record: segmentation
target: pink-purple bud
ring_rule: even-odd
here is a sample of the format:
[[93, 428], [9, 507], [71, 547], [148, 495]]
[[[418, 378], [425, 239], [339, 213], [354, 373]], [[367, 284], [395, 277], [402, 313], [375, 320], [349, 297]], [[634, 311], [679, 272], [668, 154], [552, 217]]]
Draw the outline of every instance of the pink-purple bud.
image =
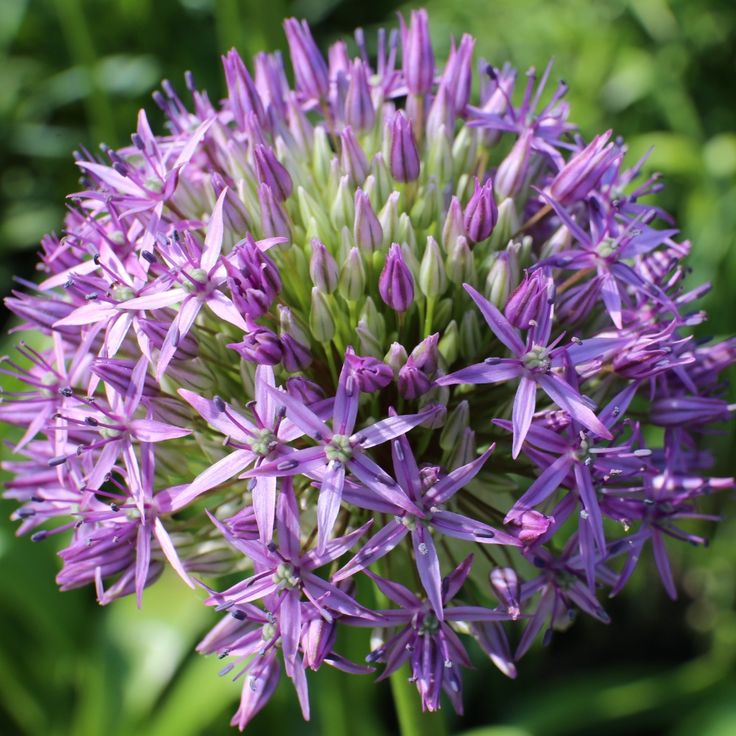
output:
[[503, 312], [511, 324], [520, 329], [526, 329], [532, 321], [537, 320], [548, 299], [548, 280], [541, 269], [537, 269], [531, 275], [526, 274], [523, 280], [510, 296]]
[[386, 387], [393, 379], [393, 372], [390, 366], [383, 362], [373, 357], [362, 357], [351, 352], [346, 354], [346, 359], [350, 365], [357, 380], [360, 390], [367, 393], [371, 393]]
[[355, 185], [360, 185], [365, 181], [370, 169], [366, 155], [357, 140], [351, 127], [347, 126], [340, 135], [341, 143], [341, 165], [343, 172], [349, 176], [351, 181]]
[[414, 284], [412, 274], [403, 257], [400, 246], [395, 243], [390, 247], [387, 259], [379, 279], [379, 291], [383, 301], [395, 311], [404, 312], [410, 307], [414, 299]]
[[508, 154], [500, 164], [494, 180], [495, 191], [501, 198], [512, 197], [521, 190], [529, 168], [529, 160], [534, 133], [532, 129], [525, 129], [516, 141]]
[[311, 240], [312, 255], [310, 261], [309, 269], [313, 284], [326, 293], [332, 293], [337, 286], [338, 278], [338, 268], [335, 260], [331, 253], [327, 250], [326, 246], [317, 239]]
[[427, 10], [421, 9], [412, 11], [409, 28], [404, 31], [403, 38], [403, 69], [407, 87], [410, 93], [416, 95], [422, 95], [431, 91], [434, 79], [435, 62], [430, 37]]
[[283, 350], [281, 342], [278, 336], [270, 330], [251, 323], [251, 331], [246, 334], [241, 342], [228, 344], [228, 347], [238, 352], [244, 360], [261, 365], [276, 365], [282, 360]]
[[301, 376], [289, 377], [286, 382], [286, 390], [289, 395], [301, 401], [308, 406], [324, 399], [324, 391], [318, 384]]
[[488, 179], [482, 186], [476, 176], [474, 192], [464, 211], [464, 224], [466, 236], [470, 242], [475, 243], [483, 241], [490, 236], [496, 224], [498, 217], [498, 211], [495, 200], [492, 181]]
[[269, 147], [258, 144], [254, 148], [254, 161], [257, 175], [260, 182], [268, 185], [272, 191], [281, 201], [285, 201], [291, 195], [293, 187], [292, 180], [287, 170], [278, 160], [273, 150]]
[[235, 49], [231, 49], [222, 59], [225, 73], [229, 102], [235, 123], [242, 132], [246, 129], [246, 120], [249, 113], [254, 113], [261, 126], [268, 126], [268, 119], [262, 101], [255, 84], [248, 71], [241, 57]]
[[290, 238], [291, 234], [291, 230], [287, 214], [274, 196], [272, 189], [266, 184], [261, 184], [258, 189], [261, 221], [261, 230], [264, 237], [283, 237]]
[[357, 59], [352, 63], [350, 79], [345, 100], [344, 118], [346, 123], [358, 131], [367, 131], [373, 127], [376, 115], [368, 80], [368, 76], [365, 63], [361, 59]]
[[278, 269], [269, 256], [261, 250], [249, 234], [243, 243], [235, 248], [228, 258], [223, 259], [228, 275], [228, 284], [234, 305], [243, 315], [247, 315], [255, 319], [264, 314], [270, 307], [274, 299], [281, 289], [281, 281]]
[[432, 380], [437, 370], [439, 355], [438, 347], [439, 333], [435, 333], [425, 339], [415, 347], [405, 363], [400, 369], [398, 375], [398, 386], [400, 394], [405, 398], [411, 400], [415, 399], [429, 391], [432, 385]]
[[305, 20], [299, 21], [293, 17], [284, 21], [284, 27], [290, 52], [297, 88], [310, 99], [326, 99], [329, 89], [329, 78], [327, 65], [312, 36], [309, 26]]
[[383, 241], [383, 230], [379, 220], [372, 207], [368, 195], [359, 188], [355, 193], [354, 203], [355, 207], [355, 216], [353, 232], [355, 244], [364, 251], [371, 253], [380, 247]]
[[464, 111], [470, 98], [472, 81], [472, 57], [475, 43], [475, 39], [470, 34], [463, 34], [460, 45], [457, 49], [453, 40], [448, 60], [442, 78], [443, 82], [452, 96], [451, 101], [455, 112], [460, 116]]
[[389, 127], [390, 147], [390, 168], [392, 176], [399, 182], [409, 182], [414, 181], [419, 177], [420, 167], [420, 157], [411, 124], [402, 111], [396, 111], [393, 116]]
[[549, 188], [549, 193], [551, 197], [563, 205], [569, 205], [585, 198], [598, 183], [604, 174], [620, 155], [620, 151], [613, 142], [608, 143], [611, 135], [610, 130], [605, 133], [595, 137], [591, 143], [573, 156], [570, 160], [558, 173], [553, 180]]

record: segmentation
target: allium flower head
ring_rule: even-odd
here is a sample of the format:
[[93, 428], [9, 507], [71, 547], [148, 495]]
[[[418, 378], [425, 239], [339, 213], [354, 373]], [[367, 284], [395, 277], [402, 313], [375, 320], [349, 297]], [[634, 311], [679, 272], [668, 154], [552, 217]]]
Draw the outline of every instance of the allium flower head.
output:
[[[444, 698], [462, 711], [460, 668], [470, 665], [464, 642], [471, 638], [509, 678], [539, 633], [569, 625], [576, 610], [608, 624], [599, 593], [619, 594], [643, 557], [651, 553], [666, 592], [677, 595], [666, 546], [677, 541], [705, 544], [702, 530], [688, 529], [689, 519], [718, 520], [697, 510], [700, 496], [733, 487], [733, 479], [710, 477], [700, 439], [732, 416], [720, 375], [736, 361], [736, 342], [694, 342], [691, 330], [706, 318], [694, 305], [707, 287], [685, 287], [682, 262], [691, 249], [647, 195], [655, 193], [651, 180], [632, 189], [643, 162], [625, 169], [626, 146], [609, 131], [587, 143], [568, 117], [565, 83], [553, 84], [551, 64], [540, 78], [474, 59], [474, 39], [463, 34], [443, 68], [433, 51], [427, 11], [415, 10], [393, 35], [380, 31], [373, 59], [363, 31], [357, 32], [358, 59], [339, 41], [324, 56], [305, 21], [284, 21], [295, 85], [290, 88], [282, 56], [261, 52], [249, 67], [233, 49], [223, 57], [227, 97], [217, 105], [190, 81], [187, 101], [168, 83], [153, 96], [167, 120], [157, 135], [141, 111], [130, 146], [76, 155], [84, 190], [73, 195], [63, 235], [44, 238], [39, 283], [5, 302], [34, 337], [0, 362], [0, 372], [24, 388], [3, 393], [0, 418], [18, 431], [4, 495], [17, 501], [18, 531], [38, 543], [57, 533], [66, 539], [57, 580], [62, 590], [91, 585], [102, 605], [129, 594], [145, 605], [145, 590], [170, 565], [185, 584], [207, 588], [207, 604], [225, 614], [197, 648], [227, 660], [223, 671], [243, 680], [241, 703], [232, 723], [242, 730], [274, 693], [282, 671], [294, 686], [305, 718], [309, 717], [307, 672], [328, 664], [346, 673], [391, 676], [405, 664], [425, 710], [436, 711]], [[346, 628], [381, 632], [364, 665], [348, 661], [334, 649]], [[510, 625], [523, 630], [513, 655], [506, 632]]]

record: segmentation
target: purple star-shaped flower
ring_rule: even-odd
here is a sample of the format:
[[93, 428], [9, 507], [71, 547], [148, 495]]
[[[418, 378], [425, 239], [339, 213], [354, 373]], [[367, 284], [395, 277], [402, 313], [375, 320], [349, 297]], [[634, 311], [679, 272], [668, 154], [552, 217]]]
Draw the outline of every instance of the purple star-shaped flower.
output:
[[[346, 359], [341, 370], [334, 405], [331, 428], [314, 412], [298, 400], [267, 386], [267, 388], [286, 409], [287, 417], [305, 433], [317, 442], [317, 446], [293, 451], [283, 457], [263, 464], [247, 473], [246, 477], [308, 475], [322, 472], [318, 504], [318, 549], [324, 550], [339, 511], [347, 469], [359, 480], [369, 484], [377, 496], [409, 512], [421, 514], [420, 510], [401, 490], [393, 479], [365, 453], [366, 449], [391, 440], [423, 422], [437, 411], [437, 407], [431, 407], [416, 414], [389, 417], [356, 432], [354, 432], [360, 397], [359, 383], [350, 360]], [[352, 349], [348, 348], [348, 356], [352, 355]]]
[[437, 379], [437, 385], [500, 383], [519, 378], [513, 406], [512, 419], [514, 431], [512, 457], [517, 457], [530, 426], [536, 406], [536, 392], [539, 387], [558, 405], [585, 427], [601, 437], [612, 439], [610, 432], [600, 421], [589, 406], [589, 401], [551, 369], [561, 364], [563, 351], [567, 352], [573, 363], [588, 361], [611, 348], [610, 341], [589, 341], [589, 345], [577, 345], [555, 349], [555, 343], [549, 344], [552, 322], [552, 298], [553, 280], [548, 278], [549, 299], [541, 304], [538, 317], [530, 325], [525, 344], [519, 333], [493, 303], [486, 299], [469, 284], [463, 286], [477, 305], [494, 334], [513, 354], [514, 358], [491, 358]]
[[417, 513], [407, 512], [403, 506], [388, 504], [382, 499], [371, 499], [372, 484], [368, 482], [356, 487], [349, 484], [344, 495], [355, 505], [393, 514], [395, 518], [390, 521], [364, 545], [361, 551], [333, 576], [333, 580], [341, 580], [366, 568], [395, 548], [407, 535], [411, 536], [419, 576], [432, 608], [439, 620], [443, 618], [440, 563], [431, 531], [472, 542], [518, 545], [518, 539], [469, 517], [447, 510], [443, 507], [456, 493], [470, 482], [480, 470], [492, 452], [494, 445], [474, 461], [456, 469], [438, 480], [436, 474], [421, 474], [407, 438], [403, 436], [392, 440], [393, 463], [400, 490], [421, 512]]

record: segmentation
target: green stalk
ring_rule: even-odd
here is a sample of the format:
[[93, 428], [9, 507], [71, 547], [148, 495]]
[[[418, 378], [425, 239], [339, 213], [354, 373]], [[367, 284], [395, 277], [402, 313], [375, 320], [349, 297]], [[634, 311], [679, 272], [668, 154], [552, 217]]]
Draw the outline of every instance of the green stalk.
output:
[[407, 665], [404, 665], [390, 676], [391, 689], [399, 725], [400, 736], [443, 736], [447, 733], [444, 718], [441, 712], [435, 713], [425, 713], [421, 711], [418, 694], [415, 685], [408, 681]]

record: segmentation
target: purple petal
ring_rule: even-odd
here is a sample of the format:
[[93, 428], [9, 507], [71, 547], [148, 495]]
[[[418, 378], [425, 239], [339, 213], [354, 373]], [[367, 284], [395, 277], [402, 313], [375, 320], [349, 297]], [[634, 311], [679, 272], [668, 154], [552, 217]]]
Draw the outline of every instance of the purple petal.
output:
[[664, 587], [667, 593], [671, 599], [677, 600], [677, 592], [672, 573], [671, 567], [665, 545], [663, 534], [657, 529], [652, 529], [652, 547], [657, 568]]
[[434, 381], [438, 385], [473, 384], [499, 383], [511, 380], [522, 374], [522, 369], [518, 360], [510, 359], [497, 359], [493, 363], [487, 362], [478, 363], [438, 378]]
[[300, 600], [301, 594], [298, 589], [286, 590], [279, 608], [279, 620], [283, 655], [287, 675], [292, 673], [295, 665], [301, 631], [301, 607]]
[[504, 521], [507, 524], [519, 520], [523, 514], [544, 501], [556, 490], [568, 474], [574, 461], [571, 456], [566, 454], [559, 457], [549, 466], [541, 474], [532, 484], [526, 492], [516, 501], [511, 509], [507, 514]]
[[581, 396], [574, 391], [568, 384], [554, 374], [538, 375], [537, 381], [541, 387], [559, 407], [563, 409], [584, 426], [599, 436], [609, 440], [613, 438], [610, 432], [600, 421], [595, 414], [584, 402]]
[[360, 430], [352, 437], [362, 448], [369, 448], [403, 435], [414, 427], [423, 422], [437, 411], [439, 407], [434, 407], [413, 415], [400, 415], [386, 418], [370, 426]]
[[444, 510], [435, 512], [432, 516], [430, 523], [435, 529], [445, 535], [478, 543], [505, 544], [515, 546], [519, 545], [518, 540], [512, 536], [496, 530], [484, 523], [454, 512]]
[[469, 284], [464, 284], [464, 288], [475, 302], [489, 326], [495, 335], [511, 352], [517, 356], [522, 356], [525, 352], [525, 347], [518, 333], [496, 306], [484, 297]]
[[328, 465], [323, 478], [319, 493], [317, 513], [318, 523], [318, 552], [323, 553], [339, 512], [345, 475], [345, 467], [341, 462], [331, 461]]
[[606, 546], [601, 511], [592, 481], [590, 470], [579, 462], [575, 464], [574, 471], [576, 483], [585, 512], [589, 515], [590, 522], [594, 540], [599, 551], [604, 554], [606, 550]]
[[[206, 399], [196, 393], [186, 389], [179, 389], [178, 394], [198, 412], [207, 423], [227, 437], [231, 437], [237, 442], [246, 444], [251, 441], [257, 429], [250, 421], [233, 410], [229, 406], [227, 412], [222, 412], [220, 403], [210, 399]], [[235, 422], [229, 417], [234, 417]]]
[[365, 455], [356, 454], [348, 462], [348, 467], [352, 473], [379, 497], [396, 507], [416, 516], [422, 517], [423, 513], [406, 494], [396, 481], [386, 474], [382, 468]]
[[331, 437], [332, 433], [324, 423], [318, 416], [301, 402], [290, 396], [285, 392], [269, 386], [264, 386], [265, 389], [272, 394], [277, 403], [281, 404], [286, 408], [289, 418], [302, 429], [304, 433], [319, 441], [323, 441]]
[[614, 324], [618, 329], [622, 329], [621, 295], [616, 280], [610, 272], [604, 272], [600, 278], [602, 300]]
[[[276, 507], [276, 478], [271, 476], [260, 476], [255, 478], [255, 484], [252, 490], [252, 504], [261, 542], [267, 544], [271, 542], [273, 533]], [[280, 534], [279, 540], [283, 539]]]
[[408, 528], [398, 520], [391, 520], [384, 527], [368, 540], [362, 549], [338, 571], [332, 576], [332, 580], [337, 582], [353, 575], [368, 567], [389, 552], [398, 545], [408, 532]]
[[384, 595], [401, 608], [405, 614], [414, 609], [421, 608], [421, 601], [411, 592], [405, 587], [397, 582], [391, 581], [367, 570], [364, 572], [373, 580]]
[[512, 417], [513, 431], [513, 438], [512, 459], [518, 457], [530, 426], [535, 409], [537, 385], [535, 381], [526, 376], [522, 376], [517, 389], [513, 405]]
[[374, 519], [369, 519], [366, 523], [344, 536], [328, 541], [322, 554], [318, 554], [315, 550], [310, 550], [302, 559], [302, 563], [303, 567], [310, 570], [326, 565], [342, 556], [346, 552], [353, 547], [357, 540], [364, 535], [373, 524]]
[[493, 444], [480, 456], [473, 461], [452, 471], [430, 488], [426, 495], [427, 499], [430, 503], [438, 505], [445, 503], [459, 490], [468, 484], [477, 474], [495, 449], [495, 444]]
[[392, 441], [392, 459], [395, 474], [399, 484], [413, 501], [417, 501], [421, 494], [421, 485], [419, 471], [415, 458], [408, 440], [405, 436], [400, 436]]
[[444, 617], [441, 586], [441, 575], [438, 556], [432, 536], [425, 525], [418, 523], [412, 533], [412, 540], [418, 573], [431, 605], [438, 619], [442, 621]]
[[160, 519], [157, 517], [154, 522], [154, 533], [158, 541], [162, 551], [173, 568], [184, 582], [193, 590], [196, 586], [187, 573], [179, 557], [175, 547], [168, 533]]
[[339, 379], [335, 399], [333, 424], [334, 432], [341, 435], [352, 433], [358, 411], [360, 396], [360, 391], [357, 378], [350, 362], [346, 359], [342, 368]]
[[138, 420], [132, 420], [129, 425], [132, 434], [138, 441], [154, 443], [182, 437], [191, 434], [192, 430], [172, 426], [166, 423], [148, 419], [142, 419]]
[[190, 503], [203, 493], [229, 480], [249, 466], [258, 457], [249, 450], [236, 450], [205, 470], [193, 480], [185, 490], [177, 495], [176, 504], [178, 508], [182, 508]]
[[326, 460], [323, 446], [317, 446], [289, 452], [274, 460], [261, 464], [246, 473], [241, 477], [256, 477], [263, 476], [284, 477], [302, 474], [307, 475], [316, 468], [326, 464]]
[[146, 524], [142, 524], [138, 527], [136, 547], [135, 584], [136, 602], [139, 609], [142, 605], [142, 596], [148, 575], [150, 562], [151, 546], [150, 531]]
[[219, 258], [222, 248], [224, 232], [223, 221], [223, 204], [228, 192], [228, 187], [225, 186], [219, 196], [216, 203], [207, 226], [207, 233], [205, 238], [204, 247], [200, 261], [200, 267], [208, 273], [215, 267]]
[[509, 620], [509, 614], [505, 611], [492, 609], [479, 606], [457, 606], [445, 609], [446, 619], [449, 621], [463, 621], [467, 622], [482, 621], [487, 622]]

